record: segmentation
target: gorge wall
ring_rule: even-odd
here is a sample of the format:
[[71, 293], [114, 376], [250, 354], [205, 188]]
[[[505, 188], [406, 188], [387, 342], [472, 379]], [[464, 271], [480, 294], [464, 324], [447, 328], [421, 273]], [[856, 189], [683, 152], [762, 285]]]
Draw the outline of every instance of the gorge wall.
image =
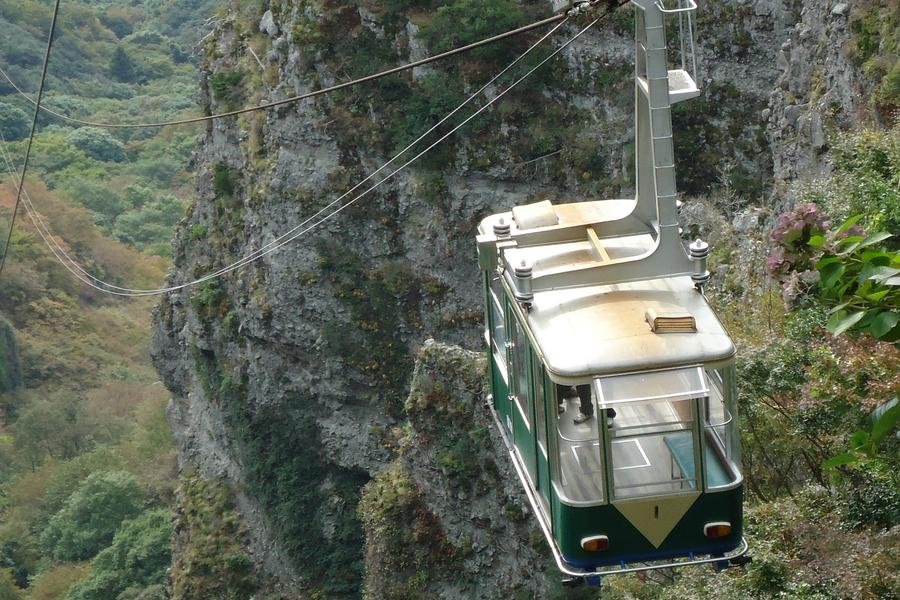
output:
[[[234, 273], [166, 296], [155, 313], [154, 363], [174, 397], [168, 412], [179, 446], [181, 467], [230, 489], [242, 545], [252, 561], [260, 587], [296, 597], [397, 597], [403, 591], [432, 589], [432, 597], [455, 597], [477, 589], [482, 598], [547, 596], [553, 572], [541, 539], [529, 520], [481, 405], [480, 346], [483, 312], [473, 239], [476, 223], [486, 214], [545, 197], [560, 202], [633, 193], [631, 9], [621, 9], [468, 127], [373, 193], [295, 241]], [[689, 196], [711, 196], [730, 219], [749, 206], [762, 207], [764, 215], [791, 201], [790, 182], [800, 174], [828, 169], [822, 158], [829, 129], [877, 116], [859, 94], [872, 85], [847, 56], [851, 11], [846, 4], [808, 0], [716, 0], [702, 3], [697, 25], [702, 98], [678, 105], [674, 116], [680, 190]], [[177, 231], [171, 283], [177, 284], [226, 265], [262, 247], [331, 202], [456, 105], [536, 39], [532, 37], [308, 101], [210, 123], [195, 157], [198, 200]], [[223, 12], [206, 44], [199, 100], [211, 114], [303, 93], [486, 36], [547, 15], [562, 3], [458, 0], [442, 13], [425, 0], [272, 0], [265, 3], [236, 3]], [[458, 444], [481, 446], [473, 464], [460, 459]], [[192, 552], [190, 536], [180, 536], [178, 552]], [[577, 31], [574, 23], [555, 36], [556, 43]], [[431, 337], [469, 350], [422, 342]], [[447, 433], [462, 421], [465, 438]]]

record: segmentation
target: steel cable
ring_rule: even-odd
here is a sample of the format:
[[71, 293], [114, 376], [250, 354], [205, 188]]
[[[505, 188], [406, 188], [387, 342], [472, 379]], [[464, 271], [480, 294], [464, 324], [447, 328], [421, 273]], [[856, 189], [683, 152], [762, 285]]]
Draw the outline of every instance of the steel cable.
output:
[[[567, 20], [573, 11], [580, 11], [582, 6], [593, 6], [602, 0], [590, 0], [564, 12], [542, 20], [480, 41], [429, 57], [363, 77], [292, 97], [263, 104], [212, 115], [152, 123], [119, 124], [96, 122], [74, 118], [42, 105], [41, 110], [53, 116], [71, 123], [87, 126], [118, 129], [127, 128], [153, 128], [194, 123], [235, 116], [250, 112], [268, 109], [322, 95], [418, 67], [463, 53], [513, 37], [547, 25]], [[34, 105], [34, 100], [15, 83], [5, 70], [0, 67], [0, 74], [21, 96]]]
[[[252, 253], [225, 267], [189, 282], [167, 287], [151, 289], [140, 289], [120, 287], [97, 278], [82, 268], [55, 239], [35, 208], [22, 183], [22, 189], [26, 197], [25, 206], [32, 221], [44, 241], [55, 256], [71, 274], [87, 285], [101, 292], [117, 296], [138, 297], [164, 294], [199, 284], [241, 268], [277, 250], [322, 224], [382, 185], [441, 143], [493, 104], [585, 33], [624, 2], [611, 6], [601, 15], [567, 41], [525, 74], [424, 150], [360, 194], [307, 227], [304, 227], [396, 161], [478, 96], [568, 21], [566, 17], [521, 55], [455, 109], [384, 164], [352, 188], [299, 224]], [[8, 172], [14, 176], [15, 172], [13, 163], [6, 149], [6, 142], [0, 137]]]
[[43, 95], [49, 61], [61, 0], [56, 0], [52, 17], [43, 65], [37, 98], [24, 158], [21, 176], [17, 190], [16, 197], [7, 237], [3, 250], [3, 255], [0, 259], [0, 275], [1, 277], [10, 250], [9, 246], [11, 241], [19, 206], [21, 200], [33, 142], [35, 136], [38, 118], [40, 112], [41, 100]]
[[[569, 19], [564, 19], [544, 35], [527, 50], [462, 103], [379, 168], [342, 195], [293, 228], [254, 252], [227, 266], [187, 283], [155, 289], [138, 289], [121, 287], [102, 280], [85, 271], [55, 240], [50, 231], [37, 214], [31, 217], [36, 227], [45, 229], [40, 233], [46, 243], [56, 245], [51, 250], [58, 260], [70, 263], [79, 274], [75, 276], [81, 281], [102, 292], [122, 296], [132, 297], [163, 294], [199, 284], [247, 265], [284, 245], [284, 240], [312, 221], [366, 183], [395, 162], [475, 99], [566, 23]], [[471, 120], [521, 81], [520, 79], [438, 141], [373, 186], [370, 187], [353, 199], [352, 203], [374, 190], [401, 171]], [[5, 140], [2, 140], [7, 163], [7, 169], [12, 173], [12, 162], [5, 149]], [[317, 226], [344, 208], [337, 211], [316, 222], [312, 227]], [[26, 207], [30, 214], [35, 208], [29, 197]], [[298, 236], [293, 236], [287, 241], [293, 241]], [[574, 41], [574, 37], [562, 47]], [[74, 275], [73, 269], [65, 265]], [[533, 73], [534, 69], [527, 74]]]

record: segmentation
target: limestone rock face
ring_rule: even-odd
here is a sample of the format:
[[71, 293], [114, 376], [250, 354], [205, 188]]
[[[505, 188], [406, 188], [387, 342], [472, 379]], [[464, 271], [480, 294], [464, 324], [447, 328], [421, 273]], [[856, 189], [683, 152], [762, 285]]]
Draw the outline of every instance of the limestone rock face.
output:
[[[827, 172], [829, 166], [823, 154], [827, 147], [825, 123], [830, 122], [833, 128], [844, 128], [863, 118], [870, 118], [865, 102], [873, 85], [850, 60], [846, 48], [851, 36], [848, 3], [801, 2], [796, 4], [796, 18], [777, 52], [778, 74], [769, 97], [767, 134], [773, 150], [773, 173], [776, 181], [789, 182], [803, 175], [817, 175]], [[785, 196], [784, 203], [792, 203], [792, 198]]]
[[559, 581], [548, 548], [536, 528], [507, 453], [486, 407], [485, 356], [428, 339], [419, 351], [405, 411], [411, 425], [397, 442], [399, 456], [364, 489], [361, 510], [366, 540], [365, 597], [374, 600], [413, 597], [414, 592], [432, 598], [501, 599], [524, 593], [529, 597], [544, 598]]
[[[355, 197], [402, 163], [392, 164], [361, 187], [352, 188], [472, 93], [538, 37], [350, 90], [208, 124], [195, 156], [197, 200], [174, 238], [172, 285], [188, 281], [247, 257], [262, 256], [234, 273], [167, 295], [156, 310], [153, 357], [162, 379], [174, 396], [168, 415], [179, 445], [182, 466], [228, 482], [247, 532], [247, 549], [262, 573], [292, 594], [355, 598], [363, 588], [366, 544], [358, 507], [362, 487], [391, 469], [416, 486], [411, 503], [433, 516], [470, 589], [489, 571], [503, 574], [484, 595], [522, 580], [543, 591], [543, 579], [528, 580], [540, 555], [530, 549], [519, 555], [501, 552], [493, 541], [504, 531], [518, 536], [526, 520], [492, 513], [513, 492], [500, 474], [488, 496], [458, 495], [444, 474], [430, 478], [435, 452], [405, 406], [421, 341], [431, 337], [472, 350], [481, 348], [482, 294], [474, 243], [475, 224], [486, 214], [536, 200], [572, 201], [633, 195], [633, 48], [629, 15], [624, 11], [580, 39], [485, 114], [369, 195]], [[674, 116], [679, 187], [684, 193], [729, 197], [737, 214], [751, 199], [760, 205], [783, 202], [772, 188], [773, 175], [786, 181], [808, 168], [821, 168], [821, 153], [827, 146], [825, 108], [837, 105], [848, 115], [858, 103], [858, 82], [838, 49], [847, 32], [846, 15], [812, 0], [713, 0], [704, 3], [696, 24], [701, 98], [677, 105]], [[443, 41], [428, 26], [436, 16], [399, 12], [375, 1], [329, 2], [271, 0], [255, 14], [250, 4], [228, 13], [205, 43], [199, 100], [204, 108], [215, 113], [304, 93], [431, 54]], [[526, 21], [550, 14], [553, 2], [519, 2]], [[411, 421], [410, 448], [399, 452], [392, 431]], [[475, 100], [479, 106], [512, 81], [505, 78]], [[574, 23], [555, 35], [555, 44], [578, 31]], [[287, 231], [297, 238], [268, 253]]]

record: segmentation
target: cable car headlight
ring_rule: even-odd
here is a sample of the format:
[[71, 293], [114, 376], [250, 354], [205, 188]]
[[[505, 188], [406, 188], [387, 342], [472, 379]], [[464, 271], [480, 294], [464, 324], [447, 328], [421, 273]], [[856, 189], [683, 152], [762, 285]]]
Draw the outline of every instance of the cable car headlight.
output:
[[726, 537], [732, 533], [732, 525], [728, 522], [713, 522], [711, 523], [707, 523], [704, 527], [704, 533], [706, 537], [713, 538], [721, 538]]
[[582, 538], [581, 543], [582, 549], [588, 552], [597, 552], [607, 550], [609, 546], [609, 538], [605, 535], [598, 535]]

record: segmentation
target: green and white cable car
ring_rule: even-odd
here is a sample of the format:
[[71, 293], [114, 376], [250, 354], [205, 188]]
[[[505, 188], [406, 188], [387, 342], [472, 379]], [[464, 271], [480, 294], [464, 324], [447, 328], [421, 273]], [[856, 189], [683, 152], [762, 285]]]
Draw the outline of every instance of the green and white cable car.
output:
[[[603, 575], [710, 562], [720, 567], [743, 562], [748, 547], [742, 536], [742, 479], [735, 385], [735, 346], [702, 293], [709, 247], [699, 239], [686, 250], [679, 236], [670, 104], [699, 95], [690, 71], [693, 0], [668, 9], [658, 0], [634, 0], [636, 33], [636, 198], [559, 204], [543, 201], [489, 216], [480, 223], [477, 241], [480, 267], [483, 274], [494, 415], [533, 508], [562, 572], [576, 581], [594, 581]], [[666, 22], [680, 22], [682, 69], [669, 69], [665, 35]]]

